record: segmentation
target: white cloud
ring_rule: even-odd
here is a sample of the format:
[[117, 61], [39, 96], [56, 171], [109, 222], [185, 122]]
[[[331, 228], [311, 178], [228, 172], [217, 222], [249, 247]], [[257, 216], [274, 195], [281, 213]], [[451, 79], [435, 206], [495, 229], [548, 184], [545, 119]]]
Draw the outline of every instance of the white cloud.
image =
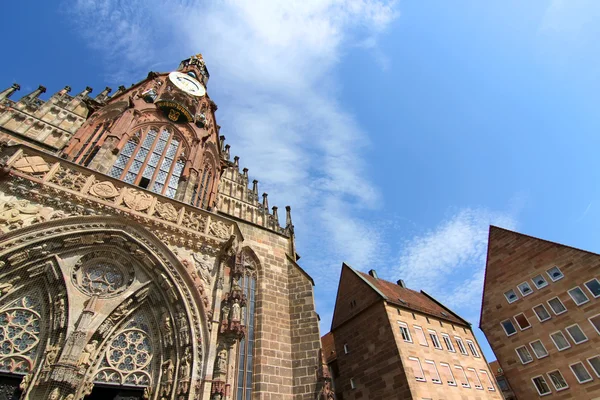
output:
[[385, 271], [384, 274], [404, 279], [408, 287], [417, 290], [424, 290], [445, 304], [476, 324], [479, 312], [483, 282], [489, 225], [495, 225], [514, 230], [517, 223], [512, 213], [496, 212], [485, 209], [474, 209], [468, 208], [460, 210], [442, 222], [434, 229], [416, 236], [404, 243], [396, 266]]
[[336, 97], [337, 80], [332, 74], [334, 67], [343, 60], [346, 49], [362, 45], [382, 66], [389, 67], [389, 62], [377, 47], [377, 38], [397, 16], [395, 1], [379, 0], [192, 1], [128, 0], [78, 0], [71, 10], [81, 33], [102, 57], [113, 79], [141, 79], [148, 70], [169, 60], [171, 68], [181, 59], [199, 52], [203, 54], [211, 74], [208, 91], [219, 104], [217, 117], [234, 155], [241, 155], [241, 165], [249, 168], [251, 177], [260, 180], [260, 189], [269, 192], [270, 205], [292, 204], [301, 250], [320, 257], [305, 257], [316, 263], [305, 266], [317, 282], [317, 295], [331, 286], [323, 284], [331, 275], [338, 276], [342, 259], [361, 264], [373, 259], [381, 240], [369, 223], [356, 217], [357, 211], [378, 204], [379, 192], [365, 177], [365, 163], [362, 157], [363, 149], [370, 145], [367, 136], [354, 117], [342, 109]]

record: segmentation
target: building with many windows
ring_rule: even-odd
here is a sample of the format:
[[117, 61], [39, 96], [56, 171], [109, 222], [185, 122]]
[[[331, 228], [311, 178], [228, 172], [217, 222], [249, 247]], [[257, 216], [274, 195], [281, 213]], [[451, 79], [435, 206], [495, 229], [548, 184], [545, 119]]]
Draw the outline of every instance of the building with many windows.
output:
[[516, 397], [520, 399], [531, 399], [546, 395], [566, 399], [595, 399], [600, 397], [600, 255], [495, 227], [490, 227], [487, 262], [481, 318], [481, 326]]
[[314, 399], [321, 390], [316, 373], [320, 367], [318, 318], [313, 305], [313, 281], [298, 264], [289, 206], [281, 225], [276, 207], [269, 209], [266, 193], [259, 200], [258, 181], [249, 184], [248, 169], [240, 170], [238, 157], [232, 158], [215, 118], [217, 107], [205, 91], [209, 74], [201, 54], [182, 61], [176, 71], [150, 74], [129, 88], [121, 87], [109, 98], [110, 88], [91, 98], [91, 87], [72, 97], [68, 86], [46, 100], [39, 99], [46, 89], [42, 86], [15, 102], [11, 98], [20, 86], [15, 84], [0, 94], [0, 398], [69, 400], [102, 399]]
[[418, 292], [407, 288], [402, 280], [394, 283], [379, 279], [373, 269], [368, 274], [360, 272], [344, 263], [341, 273], [331, 331], [322, 338], [324, 357], [329, 367], [333, 389], [338, 400], [363, 399], [446, 399], [503, 399], [494, 382], [493, 376], [474, 336], [470, 324], [423, 291]]

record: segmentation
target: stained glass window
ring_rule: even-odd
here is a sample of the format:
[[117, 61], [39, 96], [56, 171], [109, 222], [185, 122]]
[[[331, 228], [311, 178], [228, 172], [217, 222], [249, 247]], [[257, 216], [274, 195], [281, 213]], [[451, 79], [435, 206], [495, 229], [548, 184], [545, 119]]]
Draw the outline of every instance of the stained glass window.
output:
[[237, 391], [236, 400], [249, 400], [252, 398], [253, 366], [254, 332], [256, 280], [251, 270], [240, 278], [239, 284], [243, 289], [247, 300], [246, 307], [243, 308], [242, 325], [246, 325], [246, 336], [240, 341], [239, 350], [238, 362]]
[[140, 143], [133, 139], [127, 142], [109, 173], [113, 177], [121, 179], [130, 184], [136, 184], [146, 189], [174, 198], [176, 193], [177, 187], [185, 162], [176, 158], [184, 153], [180, 138], [175, 137], [169, 129], [164, 128], [159, 135], [155, 128], [151, 128], [145, 135]]

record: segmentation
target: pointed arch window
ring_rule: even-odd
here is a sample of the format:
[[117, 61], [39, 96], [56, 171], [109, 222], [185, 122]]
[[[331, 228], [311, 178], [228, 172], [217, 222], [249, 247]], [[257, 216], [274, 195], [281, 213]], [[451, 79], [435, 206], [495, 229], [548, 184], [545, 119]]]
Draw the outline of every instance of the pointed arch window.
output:
[[171, 198], [175, 197], [179, 180], [185, 164], [184, 158], [185, 154], [185, 149], [180, 138], [175, 135], [170, 128], [164, 127], [160, 132], [154, 127], [145, 132], [139, 132], [126, 143], [109, 173], [110, 176], [166, 196]]
[[236, 400], [249, 400], [252, 398], [254, 346], [255, 338], [254, 332], [255, 318], [256, 279], [256, 270], [247, 267], [244, 274], [239, 278], [238, 283], [242, 289], [247, 300], [246, 305], [243, 309], [242, 324], [246, 326], [246, 333], [244, 337], [240, 342], [238, 356], [238, 371], [236, 379], [237, 388], [236, 393]]
[[200, 181], [194, 186], [194, 190], [190, 204], [194, 205], [194, 206], [206, 209], [209, 204], [210, 193], [212, 184], [212, 178], [213, 176], [211, 167], [207, 164], [206, 164], [201, 175]]

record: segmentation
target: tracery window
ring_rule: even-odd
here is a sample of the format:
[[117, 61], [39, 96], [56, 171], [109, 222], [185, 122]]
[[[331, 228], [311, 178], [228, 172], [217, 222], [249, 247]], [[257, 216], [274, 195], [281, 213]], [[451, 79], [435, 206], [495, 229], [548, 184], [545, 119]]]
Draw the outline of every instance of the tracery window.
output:
[[110, 341], [101, 360], [99, 368], [94, 380], [98, 382], [134, 386], [151, 386], [152, 380], [153, 345], [148, 321], [142, 315], [138, 314], [135, 318], [131, 319]]
[[159, 135], [157, 128], [151, 128], [145, 133], [139, 132], [126, 143], [109, 173], [110, 176], [117, 178], [171, 198], [175, 197], [178, 183], [185, 164], [183, 157], [185, 156], [185, 149], [181, 139], [174, 134], [170, 128], [164, 127]]
[[41, 305], [38, 299], [30, 295], [26, 295], [14, 301], [3, 308], [0, 312], [0, 370], [3, 371], [17, 373], [26, 373], [31, 370], [37, 356], [38, 346], [40, 341], [41, 323]]
[[209, 204], [210, 190], [212, 183], [212, 170], [209, 165], [205, 165], [201, 177], [200, 181], [195, 185], [192, 197], [190, 204], [194, 205], [194, 206], [206, 209]]
[[253, 368], [254, 344], [255, 301], [256, 289], [256, 271], [252, 269], [246, 268], [245, 274], [240, 277], [238, 283], [247, 299], [246, 305], [243, 309], [242, 320], [242, 325], [246, 325], [246, 332], [245, 336], [240, 342], [239, 348], [238, 363], [237, 387], [236, 400], [240, 400], [244, 399], [249, 400], [252, 398]]

